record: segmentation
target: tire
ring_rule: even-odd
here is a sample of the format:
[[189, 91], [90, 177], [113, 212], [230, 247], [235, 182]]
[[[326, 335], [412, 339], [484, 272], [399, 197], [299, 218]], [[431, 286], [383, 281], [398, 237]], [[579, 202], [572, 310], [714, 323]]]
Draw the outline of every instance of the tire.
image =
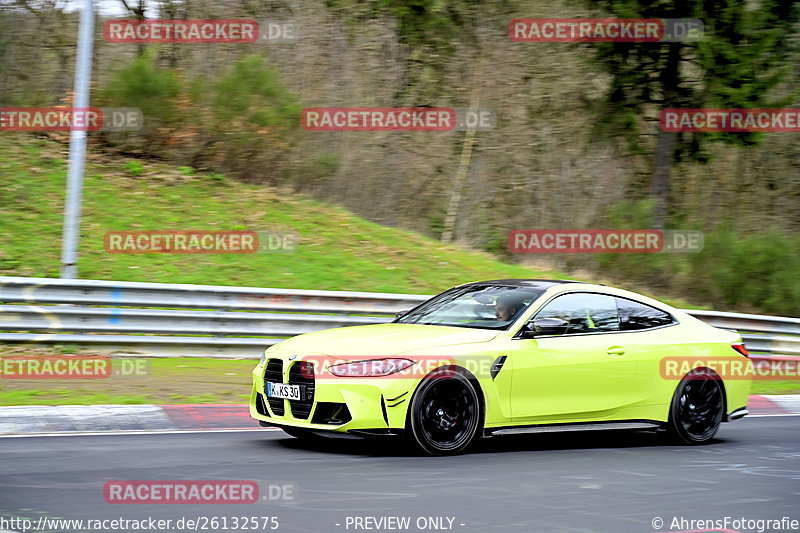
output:
[[451, 369], [439, 369], [425, 377], [415, 393], [409, 408], [409, 421], [408, 425], [410, 436], [422, 452], [429, 455], [454, 455], [464, 452], [473, 442], [483, 423], [482, 402], [475, 384], [463, 374]]
[[710, 371], [694, 371], [686, 375], [677, 388], [672, 400], [667, 428], [671, 441], [681, 444], [695, 445], [708, 443], [716, 434], [724, 417], [725, 405], [724, 391], [721, 378], [717, 375]]

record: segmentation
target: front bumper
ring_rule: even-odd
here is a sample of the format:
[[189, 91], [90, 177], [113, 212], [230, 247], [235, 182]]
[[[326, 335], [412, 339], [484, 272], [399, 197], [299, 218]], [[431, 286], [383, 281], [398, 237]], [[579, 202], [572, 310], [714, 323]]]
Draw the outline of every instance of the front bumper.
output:
[[[255, 367], [252, 373], [253, 384], [250, 399], [250, 414], [252, 418], [271, 425], [293, 427], [320, 431], [358, 434], [391, 435], [397, 434], [405, 427], [408, 405], [418, 380], [383, 378], [337, 378], [331, 374], [319, 375], [312, 373], [312, 377], [302, 377], [296, 366], [306, 364], [303, 360], [287, 361], [277, 357], [273, 357]], [[304, 391], [303, 400], [286, 400], [266, 397], [265, 381], [269, 381], [301, 385]]]

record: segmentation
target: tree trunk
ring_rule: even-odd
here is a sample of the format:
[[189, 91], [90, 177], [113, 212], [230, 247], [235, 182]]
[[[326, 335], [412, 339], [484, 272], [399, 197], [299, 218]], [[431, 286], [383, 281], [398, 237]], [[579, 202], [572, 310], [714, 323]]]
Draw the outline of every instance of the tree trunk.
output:
[[[475, 139], [477, 125], [473, 123], [466, 126], [468, 127], [464, 137], [461, 153], [455, 175], [452, 181], [450, 196], [447, 210], [444, 221], [443, 229], [441, 237], [441, 242], [450, 243], [455, 240], [457, 218], [463, 194], [463, 184], [467, 177], [470, 165], [470, 161]], [[477, 86], [472, 95], [469, 110], [469, 114], [473, 116], [477, 115], [480, 102], [480, 90]]]
[[[677, 134], [663, 131], [659, 128], [654, 159], [651, 193], [655, 200], [654, 215], [654, 229], [665, 229], [668, 208], [671, 172], [674, 159], [675, 146]], [[680, 74], [679, 70], [681, 54], [681, 43], [669, 43], [665, 67], [660, 74], [663, 90], [663, 108], [678, 107], [682, 105], [679, 92]]]
[[675, 133], [659, 131], [657, 139], [657, 143], [654, 158], [654, 167], [653, 176], [651, 184], [651, 194], [655, 200], [653, 216], [654, 229], [662, 230], [665, 228], [671, 175], [676, 137]]

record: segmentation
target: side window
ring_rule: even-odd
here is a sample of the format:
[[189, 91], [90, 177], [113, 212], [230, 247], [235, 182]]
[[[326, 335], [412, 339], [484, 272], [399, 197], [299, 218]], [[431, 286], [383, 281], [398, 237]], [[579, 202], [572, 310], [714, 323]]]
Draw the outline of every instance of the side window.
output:
[[633, 301], [620, 298], [616, 298], [621, 331], [633, 331], [668, 325], [674, 323], [674, 319], [667, 313], [653, 307]]
[[550, 302], [535, 315], [534, 319], [545, 318], [556, 318], [564, 320], [569, 324], [565, 333], [587, 333], [607, 331], [616, 331], [620, 329], [617, 314], [617, 305], [614, 297], [600, 294], [584, 293], [570, 293], [556, 298]]

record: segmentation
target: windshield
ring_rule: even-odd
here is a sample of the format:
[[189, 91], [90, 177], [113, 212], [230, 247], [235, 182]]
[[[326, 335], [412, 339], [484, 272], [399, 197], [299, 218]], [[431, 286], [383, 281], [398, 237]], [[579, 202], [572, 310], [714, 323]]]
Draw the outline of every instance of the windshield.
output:
[[406, 314], [396, 319], [395, 323], [420, 324], [450, 326], [487, 329], [506, 329], [545, 291], [528, 287], [485, 284], [457, 287], [444, 292]]

